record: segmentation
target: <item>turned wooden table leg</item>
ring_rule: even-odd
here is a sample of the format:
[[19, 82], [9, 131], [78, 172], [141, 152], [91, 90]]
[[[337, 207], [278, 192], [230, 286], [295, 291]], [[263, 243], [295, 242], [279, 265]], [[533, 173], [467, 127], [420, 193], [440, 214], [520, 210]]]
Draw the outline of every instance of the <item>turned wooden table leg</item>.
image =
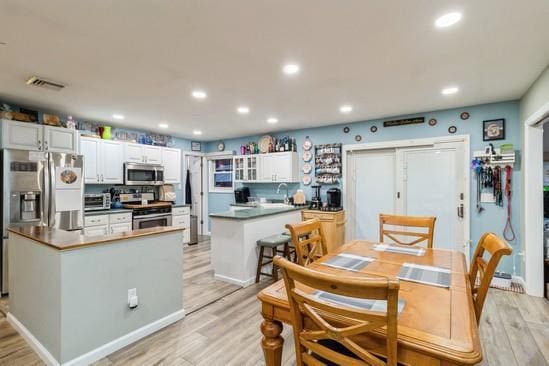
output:
[[261, 331], [263, 335], [262, 344], [266, 365], [267, 366], [281, 366], [283, 344], [284, 340], [280, 335], [282, 331], [283, 326], [281, 322], [274, 320], [270, 320], [265, 318], [261, 325]]

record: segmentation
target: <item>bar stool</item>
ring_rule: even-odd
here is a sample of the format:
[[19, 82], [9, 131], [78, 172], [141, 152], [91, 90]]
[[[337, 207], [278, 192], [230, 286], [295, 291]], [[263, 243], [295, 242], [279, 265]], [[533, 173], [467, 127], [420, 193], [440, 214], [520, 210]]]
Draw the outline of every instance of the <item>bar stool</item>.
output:
[[[273, 263], [271, 273], [262, 272], [262, 267], [273, 262], [273, 258], [278, 254], [281, 254], [285, 257], [290, 260], [289, 242], [291, 241], [291, 237], [284, 233], [282, 234], [277, 234], [266, 237], [257, 241], [257, 245], [260, 247], [258, 262], [256, 277], [256, 283], [258, 283], [261, 275], [271, 276], [276, 282], [278, 279], [278, 270]], [[265, 252], [265, 248], [271, 248], [271, 256], [267, 255]], [[279, 246], [283, 246], [283, 250], [279, 250]], [[264, 258], [269, 259], [264, 262]]]

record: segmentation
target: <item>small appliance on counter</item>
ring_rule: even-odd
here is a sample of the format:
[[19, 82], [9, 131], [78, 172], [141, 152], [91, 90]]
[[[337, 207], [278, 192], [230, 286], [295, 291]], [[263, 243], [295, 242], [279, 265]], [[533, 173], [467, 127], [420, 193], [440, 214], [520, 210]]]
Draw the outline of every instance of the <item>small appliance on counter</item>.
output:
[[316, 190], [315, 191], [313, 198], [311, 200], [310, 209], [321, 209], [322, 207], [322, 201], [320, 196], [320, 192], [321, 186], [319, 185], [315, 185], [310, 187]]
[[327, 206], [328, 210], [336, 210], [341, 209], [341, 190], [338, 188], [332, 188], [327, 190]]
[[170, 184], [168, 184], [160, 186], [159, 191], [159, 201], [171, 202], [175, 202], [176, 200], [176, 194], [174, 188], [174, 186]]
[[250, 191], [248, 187], [239, 187], [241, 188], [236, 188], [234, 192], [235, 196], [235, 202], [238, 203], [247, 203], [250, 196]]
[[106, 210], [111, 208], [111, 193], [92, 193], [90, 194], [84, 194], [84, 211], [102, 210]]

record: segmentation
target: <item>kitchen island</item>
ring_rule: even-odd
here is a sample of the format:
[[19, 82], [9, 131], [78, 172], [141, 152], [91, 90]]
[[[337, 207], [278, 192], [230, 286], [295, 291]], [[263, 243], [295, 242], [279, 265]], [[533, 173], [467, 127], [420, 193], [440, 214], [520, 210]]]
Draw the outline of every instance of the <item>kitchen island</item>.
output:
[[[9, 253], [10, 287], [8, 320], [48, 365], [78, 365], [91, 363], [184, 317], [182, 288], [183, 254], [181, 228], [159, 227], [99, 236], [86, 236], [74, 231], [70, 232], [46, 227], [11, 227], [9, 231], [10, 248]], [[130, 294], [135, 291], [136, 298]]]
[[214, 272], [214, 276], [218, 279], [244, 287], [254, 284], [257, 266], [258, 256], [257, 240], [264, 238], [268, 236], [285, 232], [285, 225], [301, 222], [301, 208], [282, 204], [265, 204], [257, 207], [233, 207], [228, 211], [210, 214], [211, 224], [211, 261]]

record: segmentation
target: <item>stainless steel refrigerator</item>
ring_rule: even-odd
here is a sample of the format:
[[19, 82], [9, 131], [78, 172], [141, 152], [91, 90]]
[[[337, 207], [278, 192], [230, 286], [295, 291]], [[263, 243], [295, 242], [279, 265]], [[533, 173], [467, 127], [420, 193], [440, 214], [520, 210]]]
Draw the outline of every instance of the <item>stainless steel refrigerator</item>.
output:
[[8, 292], [8, 236], [7, 227], [12, 226], [46, 226], [66, 230], [81, 230], [83, 226], [83, 203], [84, 181], [83, 157], [79, 155], [59, 153], [4, 149], [0, 151], [2, 173], [1, 187], [2, 193], [2, 206], [1, 219], [2, 225], [1, 276], [1, 291], [3, 295]]

